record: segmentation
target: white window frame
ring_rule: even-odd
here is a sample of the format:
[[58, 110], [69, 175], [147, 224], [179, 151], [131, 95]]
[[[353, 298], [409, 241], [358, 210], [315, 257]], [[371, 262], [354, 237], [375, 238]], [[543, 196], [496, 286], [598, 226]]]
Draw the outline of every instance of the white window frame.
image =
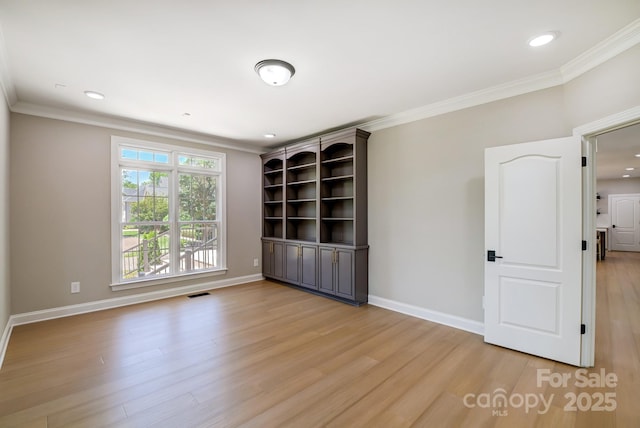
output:
[[[226, 157], [224, 153], [196, 149], [188, 147], [167, 144], [116, 136], [111, 136], [111, 238], [112, 270], [111, 287], [113, 291], [164, 284], [181, 280], [193, 279], [198, 277], [224, 274], [227, 270], [227, 252], [226, 237], [227, 233], [226, 210]], [[220, 163], [220, 169], [216, 186], [218, 191], [216, 213], [219, 225], [218, 234], [218, 242], [220, 253], [219, 267], [212, 269], [200, 270], [193, 272], [175, 272], [147, 278], [134, 278], [125, 280], [121, 278], [122, 265], [121, 260], [122, 208], [122, 180], [121, 167], [162, 169], [169, 172], [169, 213], [172, 235], [171, 243], [179, 241], [175, 238], [178, 234], [175, 227], [179, 222], [177, 214], [179, 210], [179, 199], [177, 195], [177, 185], [180, 172], [198, 173], [203, 171], [198, 169], [178, 165], [178, 155], [199, 156], [218, 159]], [[169, 156], [169, 164], [159, 163], [122, 160], [119, 151], [123, 147], [155, 151], [167, 152]]]

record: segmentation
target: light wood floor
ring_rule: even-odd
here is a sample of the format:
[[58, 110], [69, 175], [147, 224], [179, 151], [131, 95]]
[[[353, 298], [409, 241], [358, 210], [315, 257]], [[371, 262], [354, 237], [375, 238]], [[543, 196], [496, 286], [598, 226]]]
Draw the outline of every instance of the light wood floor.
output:
[[[640, 254], [610, 253], [605, 262], [598, 262], [597, 343], [597, 366], [589, 373], [615, 373], [619, 379], [616, 388], [590, 388], [575, 386], [575, 368], [485, 344], [479, 336], [371, 306], [356, 308], [265, 281], [213, 291], [211, 295], [192, 299], [184, 297], [15, 327], [0, 376], [0, 427], [216, 427], [221, 426], [290, 427], [403, 427], [640, 427]], [[599, 393], [615, 399], [616, 411], [564, 411], [569, 399], [564, 394], [582, 394], [581, 407], [596, 403]], [[567, 387], [537, 386], [537, 369], [548, 369], [550, 373], [571, 375]], [[473, 406], [499, 393], [501, 387], [511, 403], [506, 408]], [[552, 403], [547, 411], [540, 405], [526, 412], [518, 398], [531, 399], [535, 394]], [[507, 416], [494, 415], [494, 411], [506, 411]]]

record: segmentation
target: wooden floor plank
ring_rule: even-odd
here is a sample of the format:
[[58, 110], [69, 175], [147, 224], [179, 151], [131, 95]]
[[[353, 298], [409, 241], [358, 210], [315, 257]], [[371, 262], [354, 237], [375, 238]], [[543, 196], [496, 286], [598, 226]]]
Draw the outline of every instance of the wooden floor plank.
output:
[[[224, 427], [248, 426], [335, 427], [401, 427], [405, 426], [474, 427], [639, 427], [640, 409], [636, 402], [640, 394], [640, 254], [611, 252], [597, 267], [596, 366], [586, 373], [615, 373], [619, 379], [616, 387], [536, 385], [539, 369], [574, 378], [577, 368], [486, 344], [480, 336], [371, 306], [354, 307], [266, 281], [211, 291], [210, 295], [191, 299], [182, 297], [14, 327], [0, 378], [0, 426], [5, 427]], [[551, 401], [543, 413], [537, 409], [482, 407], [477, 397], [502, 391], [509, 397], [536, 393]], [[600, 391], [614, 394], [615, 411], [567, 410], [568, 393], [593, 401]]]

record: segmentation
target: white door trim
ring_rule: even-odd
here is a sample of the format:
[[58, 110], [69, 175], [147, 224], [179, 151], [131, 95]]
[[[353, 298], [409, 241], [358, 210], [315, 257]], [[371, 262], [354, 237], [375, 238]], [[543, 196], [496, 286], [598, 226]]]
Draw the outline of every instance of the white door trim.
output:
[[595, 242], [594, 234], [596, 221], [595, 196], [595, 144], [597, 135], [609, 131], [629, 125], [640, 120], [640, 105], [579, 126], [573, 129], [573, 134], [581, 137], [584, 143], [583, 155], [590, 157], [591, 162], [588, 162], [583, 180], [583, 193], [585, 204], [583, 208], [583, 215], [584, 235], [587, 240], [591, 239], [591, 243], [583, 256], [583, 322], [586, 326], [586, 331], [582, 339], [581, 365], [585, 367], [593, 367], [595, 363], [595, 310], [596, 294], [595, 257], [592, 253]]

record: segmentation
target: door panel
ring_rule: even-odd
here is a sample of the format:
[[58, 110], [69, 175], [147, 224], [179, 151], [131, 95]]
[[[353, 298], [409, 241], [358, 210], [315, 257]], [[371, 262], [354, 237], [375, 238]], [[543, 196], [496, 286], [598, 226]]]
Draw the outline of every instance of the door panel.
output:
[[611, 207], [611, 220], [612, 226], [611, 233], [611, 249], [619, 251], [640, 251], [640, 196], [636, 195], [609, 195]]
[[320, 267], [319, 274], [319, 289], [326, 293], [335, 294], [333, 275], [333, 258], [334, 248], [324, 248], [320, 247], [319, 250]]
[[350, 299], [354, 298], [354, 252], [347, 250], [337, 250], [336, 259], [337, 257], [336, 278], [336, 294], [342, 297], [350, 298]]
[[318, 289], [317, 280], [317, 247], [311, 246], [303, 246], [301, 248], [301, 285], [308, 288], [314, 289]]
[[270, 276], [274, 274], [273, 267], [273, 259], [271, 249], [271, 242], [264, 242], [263, 240], [262, 246], [263, 274]]
[[570, 364], [579, 365], [581, 344], [580, 335], [582, 292], [582, 186], [581, 143], [579, 138], [570, 137], [560, 139], [490, 148], [485, 150], [485, 250], [495, 250], [498, 257], [495, 261], [485, 260], [485, 341], [502, 346]]
[[[509, 263], [552, 268], [558, 268], [558, 226], [559, 219], [557, 215], [558, 207], [559, 159], [539, 156], [518, 157], [500, 165], [501, 199], [499, 210], [500, 219], [499, 246], [504, 254], [509, 254]], [[535, 218], [535, 228], [530, 222]]]
[[299, 244], [285, 244], [285, 279], [294, 283], [299, 283]]
[[273, 271], [273, 275], [278, 278], [284, 278], [284, 244], [281, 242], [273, 242], [273, 257], [272, 261], [273, 265], [272, 267]]

